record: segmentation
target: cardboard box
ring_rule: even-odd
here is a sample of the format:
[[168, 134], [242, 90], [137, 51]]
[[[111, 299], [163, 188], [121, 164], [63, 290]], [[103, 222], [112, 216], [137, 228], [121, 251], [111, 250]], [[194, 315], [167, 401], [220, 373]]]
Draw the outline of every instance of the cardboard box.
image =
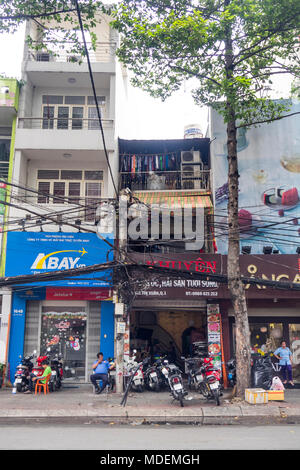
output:
[[284, 401], [284, 390], [268, 390], [268, 400], [279, 401]]
[[245, 401], [246, 401], [251, 404], [264, 404], [268, 403], [268, 392], [265, 390], [261, 388], [255, 388], [253, 389], [246, 389], [245, 392]]

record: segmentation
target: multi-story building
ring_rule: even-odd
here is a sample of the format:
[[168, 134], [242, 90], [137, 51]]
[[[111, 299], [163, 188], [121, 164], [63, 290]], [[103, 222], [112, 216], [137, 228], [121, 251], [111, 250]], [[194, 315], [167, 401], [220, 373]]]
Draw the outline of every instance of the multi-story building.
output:
[[[98, 40], [95, 51], [90, 48], [89, 55], [105, 139], [102, 138], [87, 60], [67, 51], [67, 47], [50, 52], [43, 49], [31, 49], [25, 42], [22, 69], [22, 79], [24, 83], [21, 94], [12, 175], [11, 203], [9, 219], [16, 231], [8, 233], [6, 251], [6, 275], [35, 274], [47, 271], [81, 267], [104, 262], [114, 256], [110, 245], [96, 235], [95, 210], [102, 201], [115, 197], [114, 185], [117, 181], [118, 171], [117, 135], [126, 88], [126, 73], [116, 60], [115, 52], [119, 37], [111, 28], [105, 16], [95, 30]], [[111, 273], [106, 272], [74, 277], [52, 282], [30, 284], [12, 291], [12, 309], [8, 360], [12, 377], [19, 356], [34, 351], [45, 352], [48, 347], [63, 354], [66, 379], [88, 380], [95, 354], [101, 350], [106, 357], [114, 355], [114, 310], [111, 298]], [[25, 35], [39, 38], [35, 22], [28, 22]]]
[[[132, 299], [128, 315], [128, 328], [124, 350], [126, 356], [130, 349], [137, 348], [138, 352], [164, 353], [171, 352], [179, 361], [182, 354], [189, 355], [191, 343], [197, 341], [207, 352], [207, 309], [208, 301], [215, 298], [217, 287], [216, 283], [202, 282], [193, 278], [192, 274], [203, 269], [215, 272], [217, 257], [214, 253], [213, 210], [211, 195], [210, 139], [197, 137], [171, 140], [119, 140], [120, 189], [127, 188], [131, 190], [131, 207], [128, 213], [128, 254], [129, 260], [151, 267], [165, 268], [177, 270], [175, 277], [166, 272], [159, 273], [151, 269], [148, 274], [142, 267], [132, 274]], [[189, 237], [185, 223], [185, 216], [191, 220], [194, 227], [194, 236]], [[197, 238], [196, 224], [202, 234]], [[139, 233], [134, 233], [132, 228], [138, 226]], [[197, 219], [199, 212], [202, 216]]]
[[[120, 141], [120, 187], [131, 189], [131, 201], [133, 205], [132, 219], [143, 213], [146, 221], [142, 230], [142, 217], [139, 224], [133, 223], [141, 232], [130, 236], [130, 216], [128, 224], [128, 243], [129, 259], [146, 266], [136, 271], [133, 277], [129, 329], [127, 338], [131, 338], [124, 352], [136, 347], [140, 351], [169, 352], [179, 360], [181, 355], [191, 354], [191, 343], [198, 343], [197, 347], [215, 358], [215, 363], [220, 365], [235, 353], [235, 328], [233, 310], [228, 289], [226, 285], [228, 228], [227, 221], [227, 172], [226, 127], [220, 115], [211, 111], [209, 119], [208, 138], [167, 141]], [[274, 351], [284, 338], [293, 352], [294, 380], [299, 383], [299, 350], [300, 346], [299, 289], [276, 288], [276, 282], [288, 281], [295, 284], [300, 284], [299, 265], [299, 183], [299, 103], [294, 103], [291, 117], [248, 130], [240, 129], [237, 138], [240, 179], [240, 206], [239, 217], [241, 248], [240, 264], [243, 277], [269, 281], [269, 285], [245, 283], [253, 354], [262, 351]], [[175, 207], [196, 209], [198, 205], [204, 207], [204, 244], [191, 250], [186, 250], [186, 240], [175, 236], [174, 229]], [[160, 205], [161, 211], [159, 230], [152, 232], [150, 212], [154, 204]], [[162, 237], [164, 206], [170, 214], [171, 226], [169, 237]]]
[[[0, 199], [5, 202], [9, 202], [10, 187], [5, 182], [11, 180], [12, 163], [14, 152], [14, 146], [17, 117], [19, 98], [19, 84], [17, 80], [12, 78], [0, 78], [0, 181]], [[11, 293], [9, 289], [1, 289], [0, 296], [0, 362], [5, 364], [6, 358], [6, 350], [9, 322], [8, 314], [10, 310], [11, 297]], [[0, 203], [0, 251], [1, 275], [3, 276], [4, 272], [5, 256], [5, 251], [2, 246], [5, 246], [6, 236], [6, 226], [5, 222], [9, 213], [7, 204]]]

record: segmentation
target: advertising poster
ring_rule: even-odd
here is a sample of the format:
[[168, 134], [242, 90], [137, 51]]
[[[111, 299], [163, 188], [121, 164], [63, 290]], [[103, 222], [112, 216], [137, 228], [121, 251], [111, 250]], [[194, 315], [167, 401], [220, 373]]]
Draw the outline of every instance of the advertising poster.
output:
[[[242, 128], [237, 129], [237, 142], [239, 173], [239, 219], [241, 246], [251, 246], [251, 253], [263, 253], [263, 247], [268, 246], [277, 253], [284, 254], [295, 254], [300, 241], [300, 102], [294, 102], [293, 107], [285, 114], [294, 114], [293, 116], [262, 125], [258, 127]], [[218, 253], [223, 254], [227, 253], [227, 242], [228, 226], [227, 213], [228, 193], [227, 172], [228, 174], [226, 128], [220, 115], [212, 110], [211, 119], [211, 152], [215, 213], [216, 237]]]
[[218, 304], [207, 304], [207, 327], [208, 349], [208, 355], [213, 358], [213, 363], [215, 367], [221, 370], [222, 364], [221, 337], [221, 326], [220, 322], [221, 320], [219, 306]]

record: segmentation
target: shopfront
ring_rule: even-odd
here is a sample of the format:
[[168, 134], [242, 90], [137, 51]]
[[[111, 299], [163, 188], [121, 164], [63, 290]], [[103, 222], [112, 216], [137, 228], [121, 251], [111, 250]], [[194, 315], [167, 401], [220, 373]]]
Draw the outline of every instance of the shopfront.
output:
[[[139, 279], [135, 292], [135, 300], [130, 313], [130, 349], [136, 349], [140, 355], [149, 353], [153, 356], [161, 354], [167, 354], [174, 360], [180, 361], [181, 356], [187, 357], [195, 353], [206, 355], [211, 351], [212, 355], [221, 354], [220, 339], [216, 342], [209, 330], [214, 328], [208, 321], [211, 316], [210, 306], [217, 305], [221, 285], [217, 282], [198, 278], [192, 274], [197, 272], [220, 273], [221, 267], [221, 257], [217, 255], [199, 255], [199, 253], [142, 254], [138, 253], [131, 253], [130, 257], [138, 263], [145, 264], [152, 267], [173, 269], [178, 271], [172, 275], [162, 272], [161, 276], [158, 271], [147, 273], [138, 272], [135, 277]], [[217, 334], [221, 333], [218, 323], [217, 328]]]
[[[82, 382], [87, 380], [97, 353], [102, 350], [106, 357], [114, 356], [114, 305], [112, 301], [112, 272], [105, 271], [99, 273], [95, 272], [48, 283], [37, 283], [14, 287], [12, 297], [11, 325], [8, 361], [12, 378], [20, 355], [31, 354], [35, 350], [40, 354], [45, 354], [50, 350], [52, 355], [58, 353], [62, 355], [65, 380]], [[105, 262], [109, 246], [94, 234], [72, 233], [68, 234], [38, 233], [23, 232], [21, 233], [8, 234], [6, 276], [12, 276], [18, 274], [34, 274], [67, 269], [73, 267], [82, 267]], [[24, 255], [16, 262], [16, 247], [22, 243]]]
[[[256, 354], [273, 353], [280, 345], [283, 339], [292, 352], [293, 374], [293, 378], [295, 382], [300, 384], [300, 301], [275, 298], [276, 302], [267, 300], [261, 301], [248, 300], [248, 313], [250, 333], [250, 341], [252, 352]], [[235, 346], [235, 326], [232, 309], [229, 309], [229, 319], [231, 335], [231, 349], [234, 354]], [[280, 373], [280, 367], [275, 363], [275, 367]]]
[[[150, 340], [155, 343], [163, 343], [164, 349], [168, 349], [171, 340], [175, 344], [177, 356], [186, 355], [187, 350], [184, 338], [190, 341], [189, 333], [195, 328], [199, 340], [205, 343], [209, 354], [222, 354], [225, 362], [235, 354], [235, 333], [234, 316], [227, 286], [204, 277], [200, 279], [194, 273], [227, 275], [227, 257], [222, 255], [198, 254], [200, 253], [162, 254], [153, 253], [151, 254], [133, 254], [136, 262], [163, 269], [176, 270], [176, 274], [170, 275], [163, 271], [161, 275], [152, 272], [147, 281], [143, 281], [139, 272], [139, 282], [135, 294], [135, 301], [131, 316], [131, 347], [146, 348]], [[300, 285], [299, 259], [297, 255], [241, 255], [240, 262], [242, 273], [245, 277], [263, 279], [272, 283], [268, 286], [245, 284], [251, 340], [252, 353], [274, 352], [283, 338], [293, 353], [293, 370], [295, 382], [300, 382], [300, 290], [278, 289], [272, 282], [289, 282]], [[220, 325], [222, 332], [221, 347], [217, 338], [219, 327], [214, 321], [210, 324], [209, 308], [216, 307], [220, 317]]]
[[[295, 382], [300, 384], [300, 290], [286, 289], [276, 289], [272, 281], [282, 282], [284, 281], [300, 285], [299, 255], [277, 255], [242, 255], [240, 259], [241, 269], [246, 277], [255, 277], [271, 281], [271, 285], [267, 286], [246, 284], [246, 292], [250, 333], [250, 340], [252, 352], [261, 354], [274, 352], [280, 345], [282, 340], [285, 340], [287, 345], [291, 350], [293, 354], [292, 360], [293, 364], [293, 377]], [[230, 352], [233, 356], [235, 349], [235, 327], [232, 307], [229, 301], [221, 300], [221, 308], [228, 314], [230, 337]], [[275, 360], [274, 368], [279, 368]]]

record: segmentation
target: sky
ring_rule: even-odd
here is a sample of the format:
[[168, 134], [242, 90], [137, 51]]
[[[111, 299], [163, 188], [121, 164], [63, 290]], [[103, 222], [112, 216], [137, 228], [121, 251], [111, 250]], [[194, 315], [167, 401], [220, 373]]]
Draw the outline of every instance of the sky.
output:
[[[125, 134], [120, 135], [121, 138], [128, 139], [180, 139], [184, 137], [184, 126], [191, 124], [199, 124], [204, 135], [207, 129], [207, 120], [208, 112], [206, 107], [201, 108], [195, 105], [191, 96], [191, 86], [187, 83], [183, 90], [177, 93], [164, 102], [158, 99], [151, 98], [149, 95], [136, 88], [129, 85], [128, 92], [128, 107], [126, 119], [130, 124]], [[21, 78], [21, 65], [23, 52], [24, 32], [24, 24], [15, 35], [0, 34], [0, 74], [4, 74], [8, 77]]]

